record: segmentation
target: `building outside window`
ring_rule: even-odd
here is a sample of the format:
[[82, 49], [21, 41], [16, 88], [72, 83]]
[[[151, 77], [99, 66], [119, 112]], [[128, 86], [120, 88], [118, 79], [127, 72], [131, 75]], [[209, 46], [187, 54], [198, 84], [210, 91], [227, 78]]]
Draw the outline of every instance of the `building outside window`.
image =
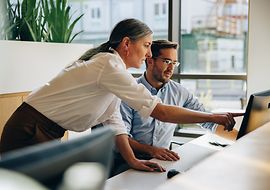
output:
[[165, 15], [167, 14], [168, 10], [167, 11], [168, 7], [167, 9], [167, 3], [162, 3], [162, 14]]
[[169, 3], [165, 2], [166, 3], [162, 2], [157, 2], [159, 3], [155, 3], [154, 6], [154, 13], [155, 17], [166, 17], [167, 15], [168, 10], [167, 9], [167, 4]]
[[[81, 14], [85, 14], [76, 26], [73, 33], [83, 30], [83, 32], [74, 39], [73, 43], [84, 43], [93, 44], [96, 46], [102, 43], [107, 41], [110, 33], [115, 24], [122, 20], [126, 18], [135, 18], [140, 20], [144, 22], [152, 29], [154, 34], [153, 39], [168, 39], [168, 0], [69, 0], [69, 4], [74, 12], [75, 10], [74, 17], [75, 17]], [[142, 73], [145, 69], [145, 65], [140, 69], [130, 69], [129, 71], [132, 73]]]
[[[146, 23], [153, 30], [155, 39], [168, 39], [168, 0], [69, 0], [69, 4], [72, 10], [76, 11], [74, 15], [84, 14], [83, 18], [79, 21], [74, 30], [74, 34], [75, 33], [82, 30], [84, 32], [77, 36], [73, 42], [74, 43], [90, 43], [96, 45], [107, 41], [110, 33], [115, 24], [122, 20], [126, 18], [136, 18]], [[138, 72], [142, 72], [143, 68], [141, 71], [135, 71]]]
[[156, 3], [154, 5], [154, 14], [155, 16], [159, 16], [159, 5], [160, 4]]
[[94, 19], [99, 20], [101, 16], [100, 13], [100, 8], [98, 7], [94, 8], [92, 8], [91, 11], [91, 18]]
[[198, 97], [209, 110], [215, 110], [223, 108], [230, 110], [244, 108], [241, 104], [241, 100], [246, 98], [246, 67], [247, 69], [246, 54], [247, 50], [246, 46], [248, 27], [248, 0], [181, 0], [181, 13], [180, 20], [181, 36], [179, 41], [181, 42], [181, 49], [180, 54], [181, 66], [178, 71], [179, 75], [178, 80]]

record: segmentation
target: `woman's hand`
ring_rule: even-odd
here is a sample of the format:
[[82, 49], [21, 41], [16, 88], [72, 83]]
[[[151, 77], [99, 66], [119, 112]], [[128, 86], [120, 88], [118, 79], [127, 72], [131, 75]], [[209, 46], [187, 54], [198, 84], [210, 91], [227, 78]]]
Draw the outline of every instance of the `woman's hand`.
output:
[[142, 160], [138, 160], [133, 153], [133, 152], [129, 144], [128, 136], [126, 134], [116, 135], [116, 145], [119, 151], [130, 167], [137, 170], [147, 171], [154, 172], [152, 171], [164, 172], [166, 171], [163, 167], [158, 164], [154, 162]]
[[166, 171], [165, 168], [164, 168], [158, 164], [154, 162], [144, 160], [140, 160], [136, 159], [131, 162], [128, 162], [129, 166], [134, 169], [144, 171], [155, 172], [153, 171], [160, 172], [164, 172]]

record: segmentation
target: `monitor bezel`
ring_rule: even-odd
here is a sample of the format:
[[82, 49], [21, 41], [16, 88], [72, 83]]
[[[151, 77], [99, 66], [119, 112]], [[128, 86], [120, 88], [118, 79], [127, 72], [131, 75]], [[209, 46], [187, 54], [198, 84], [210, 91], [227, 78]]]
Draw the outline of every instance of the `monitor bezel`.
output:
[[[238, 133], [236, 139], [237, 140], [244, 136], [248, 133], [247, 131], [248, 127], [248, 123], [249, 121], [252, 108], [252, 107], [254, 103], [254, 99], [257, 97], [265, 96], [269, 96], [270, 98], [270, 90], [265, 90], [267, 91], [264, 91], [256, 93], [251, 94], [248, 102], [244, 116]], [[270, 102], [268, 105], [268, 109], [270, 104]], [[259, 125], [257, 128], [260, 127]]]
[[21, 149], [13, 151], [4, 155], [0, 161], [0, 167], [19, 172], [27, 175], [38, 181], [53, 190], [61, 181], [64, 173], [67, 168], [78, 162], [97, 162], [103, 165], [107, 173], [105, 177], [106, 179], [109, 175], [112, 163], [113, 154], [114, 138], [115, 136], [114, 131], [107, 126], [99, 129], [93, 130], [90, 134], [73, 139], [63, 142], [56, 140], [39, 144]]

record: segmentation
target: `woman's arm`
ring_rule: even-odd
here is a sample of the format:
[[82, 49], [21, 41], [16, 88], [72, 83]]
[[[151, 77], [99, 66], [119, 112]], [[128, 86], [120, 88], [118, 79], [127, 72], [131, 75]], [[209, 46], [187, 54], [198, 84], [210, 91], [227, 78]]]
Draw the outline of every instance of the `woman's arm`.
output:
[[234, 117], [241, 116], [244, 114], [242, 113], [227, 113], [217, 114], [202, 112], [191, 110], [185, 108], [158, 103], [154, 109], [151, 114], [151, 116], [161, 121], [165, 122], [176, 123], [180, 123], [184, 124], [189, 123], [198, 123], [211, 122], [219, 124], [224, 126], [226, 130], [230, 131], [232, 130], [235, 123], [233, 116]]
[[156, 163], [155, 162], [138, 160], [135, 156], [129, 144], [128, 135], [124, 135], [124, 134], [122, 135], [117, 135], [116, 138], [116, 145], [118, 149], [122, 156], [129, 165], [131, 168], [139, 170], [148, 171], [157, 171], [162, 172], [166, 171], [163, 167]]

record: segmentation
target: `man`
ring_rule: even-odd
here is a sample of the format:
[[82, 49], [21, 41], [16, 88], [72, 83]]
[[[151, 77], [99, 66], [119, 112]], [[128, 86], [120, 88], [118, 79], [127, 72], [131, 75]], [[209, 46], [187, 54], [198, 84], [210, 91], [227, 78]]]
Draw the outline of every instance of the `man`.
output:
[[[164, 103], [171, 105], [181, 106], [190, 109], [200, 111], [205, 111], [203, 105], [185, 88], [180, 84], [170, 79], [172, 77], [174, 69], [180, 64], [177, 60], [177, 43], [172, 42], [165, 40], [153, 41], [151, 48], [152, 54], [152, 58], [148, 58], [146, 61], [146, 71], [137, 81], [142, 84], [150, 91], [152, 95], [157, 95], [162, 101]], [[138, 157], [144, 158], [148, 157], [171, 161], [180, 159], [176, 152], [174, 152], [168, 149], [170, 143], [172, 139], [176, 124], [161, 122], [151, 117], [147, 118], [141, 118], [139, 113], [122, 102], [121, 109], [121, 114], [130, 135], [129, 141], [132, 148]], [[213, 123], [204, 123], [200, 126], [212, 132], [223, 136], [226, 135], [230, 138], [234, 138], [237, 132], [235, 129], [230, 132], [225, 131], [223, 126], [219, 126]]]

